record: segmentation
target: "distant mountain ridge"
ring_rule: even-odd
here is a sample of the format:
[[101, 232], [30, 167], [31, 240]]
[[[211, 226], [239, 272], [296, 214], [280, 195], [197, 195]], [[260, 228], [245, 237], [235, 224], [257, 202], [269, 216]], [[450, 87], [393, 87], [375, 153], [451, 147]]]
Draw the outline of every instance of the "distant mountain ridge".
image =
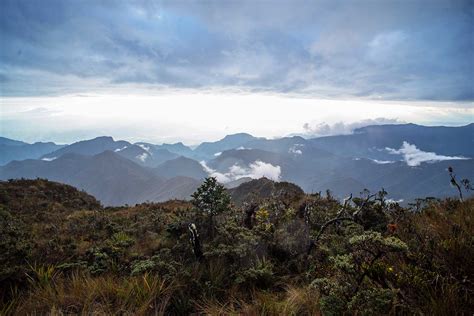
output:
[[31, 144], [2, 137], [0, 137], [0, 165], [3, 165], [11, 161], [16, 160], [33, 159], [37, 159], [46, 154], [64, 147], [63, 145], [58, 145], [52, 142], [38, 142]]
[[86, 156], [73, 153], [67, 153], [52, 161], [35, 160], [15, 161], [5, 166], [0, 168], [0, 179], [25, 178], [30, 179], [43, 178], [72, 185], [93, 195], [106, 205], [114, 205], [133, 204], [148, 201], [161, 201], [173, 198], [188, 198], [200, 182], [193, 179], [182, 177], [171, 182], [176, 190], [170, 192], [167, 179], [159, 177], [148, 169], [137, 164], [111, 151], [105, 151], [94, 156]]
[[119, 153], [119, 155], [131, 160], [141, 165], [148, 167], [156, 167], [162, 163], [171, 159], [175, 159], [178, 155], [169, 151], [165, 149], [158, 149], [153, 147], [141, 145], [133, 144], [121, 149], [113, 151]]
[[182, 176], [190, 177], [196, 179], [203, 179], [208, 176], [208, 174], [200, 163], [192, 159], [181, 156], [180, 157], [170, 160], [164, 162], [154, 169], [154, 172], [161, 177], [170, 178]]
[[226, 150], [234, 149], [243, 146], [248, 143], [248, 142], [259, 139], [247, 133], [239, 133], [237, 134], [227, 135], [222, 139], [218, 141], [212, 142], [204, 142], [199, 145], [194, 151], [204, 157], [208, 158], [213, 157], [217, 154]]
[[115, 141], [112, 137], [108, 136], [102, 136], [90, 140], [86, 140], [77, 142], [59, 149], [55, 151], [49, 153], [43, 156], [42, 159], [55, 159], [63, 155], [68, 153], [72, 153], [84, 155], [95, 155], [103, 152], [109, 150], [113, 151], [122, 149], [126, 147], [132, 145], [128, 142], [124, 141]]
[[[430, 195], [443, 197], [453, 193], [448, 180], [446, 170], [448, 166], [453, 166], [460, 177], [474, 180], [474, 124], [458, 127], [429, 127], [412, 124], [376, 125], [356, 129], [353, 134], [306, 139], [298, 136], [273, 139], [260, 138], [244, 133], [229, 135], [216, 142], [205, 142], [193, 149], [181, 143], [156, 145], [142, 142], [132, 143], [105, 136], [78, 142], [65, 146], [48, 143], [29, 144], [0, 137], [4, 166], [0, 168], [0, 179], [41, 177], [74, 185], [96, 196], [106, 205], [130, 204], [148, 200], [159, 201], [168, 198], [187, 198], [206, 176], [215, 176], [230, 188], [263, 176], [275, 180], [294, 182], [307, 192], [317, 192], [329, 189], [337, 196], [341, 197], [351, 193], [356, 194], [364, 189], [378, 190], [383, 186], [393, 198], [407, 200]], [[30, 148], [29, 160], [15, 159], [15, 148]], [[36, 147], [41, 149], [34, 155], [32, 149]]]
[[382, 125], [376, 125], [363, 127], [355, 130], [353, 134], [321, 137], [307, 140], [313, 145], [320, 148], [342, 156], [371, 158], [383, 160], [393, 158], [385, 149], [386, 147], [399, 149], [404, 141], [415, 145], [420, 149], [427, 152], [434, 152], [438, 154], [453, 156], [464, 156], [474, 158], [474, 122], [468, 125], [459, 127], [448, 127], [440, 126], [436, 127], [422, 126], [414, 124]]
[[28, 143], [11, 139], [6, 138], [4, 137], [0, 137], [0, 145], [17, 146], [29, 145], [28, 144]]

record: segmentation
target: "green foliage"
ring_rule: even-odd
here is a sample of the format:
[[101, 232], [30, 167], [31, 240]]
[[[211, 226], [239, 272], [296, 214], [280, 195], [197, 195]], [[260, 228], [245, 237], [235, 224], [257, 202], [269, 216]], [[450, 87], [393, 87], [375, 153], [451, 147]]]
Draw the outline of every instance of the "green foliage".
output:
[[30, 265], [31, 271], [26, 274], [30, 283], [34, 286], [38, 286], [42, 288], [49, 287], [57, 276], [59, 272], [57, 270], [53, 265], [42, 266], [36, 265]]
[[267, 288], [272, 285], [274, 280], [273, 265], [269, 261], [264, 258], [260, 259], [262, 260], [257, 260], [253, 266], [246, 269], [238, 272], [235, 281], [235, 283], [248, 287]]
[[218, 228], [218, 233], [212, 244], [208, 245], [206, 249], [205, 256], [220, 257], [226, 258], [234, 262], [244, 259], [252, 257], [255, 253], [256, 248], [258, 244], [258, 238], [253, 232], [243, 227], [237, 222], [233, 220], [230, 220]]
[[359, 249], [364, 250], [371, 253], [385, 253], [392, 252], [407, 251], [408, 249], [407, 245], [396, 237], [383, 237], [380, 232], [367, 231], [360, 235], [355, 236], [349, 239], [350, 246], [351, 244], [354, 249]]
[[119, 233], [115, 233], [112, 237], [112, 243], [115, 247], [122, 248], [126, 248], [132, 245], [134, 242], [133, 238], [132, 238], [125, 233], [123, 232], [117, 232]]
[[88, 267], [89, 272], [93, 275], [97, 275], [107, 271], [109, 268], [111, 264], [111, 259], [109, 255], [107, 253], [95, 248], [93, 248], [90, 252], [90, 264]]
[[[208, 218], [206, 225], [209, 238], [214, 238], [215, 227], [214, 218], [215, 216], [224, 212], [230, 210], [230, 197], [223, 185], [219, 184], [215, 177], [209, 177], [204, 180], [202, 185], [191, 195], [192, 199], [192, 203], [197, 210]], [[200, 253], [200, 251], [196, 251], [196, 253]]]
[[158, 254], [151, 257], [147, 259], [134, 261], [131, 266], [131, 275], [138, 275], [146, 273], [155, 273], [159, 274], [162, 278], [172, 278], [176, 276], [181, 265], [179, 262], [174, 261], [173, 257], [170, 250], [165, 248], [160, 250]]
[[152, 271], [156, 266], [155, 261], [151, 259], [147, 259], [145, 260], [141, 260], [133, 263], [132, 266], [132, 270], [131, 274], [133, 275], [137, 275], [142, 274], [146, 272]]
[[230, 209], [230, 197], [225, 189], [222, 185], [217, 182], [216, 178], [212, 177], [207, 177], [204, 181], [202, 185], [198, 188], [196, 192], [192, 194], [192, 204], [200, 211], [207, 214], [212, 215], [216, 215]]
[[319, 290], [322, 295], [320, 302], [320, 307], [322, 312], [326, 315], [339, 315], [343, 314], [346, 310], [347, 298], [346, 300], [345, 294], [347, 291], [347, 285], [342, 283], [338, 283], [330, 279], [326, 278], [319, 278], [314, 280], [311, 284], [312, 287]]
[[368, 288], [360, 291], [355, 295], [352, 298], [348, 305], [348, 309], [352, 311], [356, 314], [365, 315], [385, 315], [389, 314], [392, 308], [392, 304], [395, 298], [395, 292], [389, 289], [377, 288]]
[[[410, 314], [441, 315], [471, 315], [473, 310], [474, 240], [474, 199], [423, 200], [411, 209], [385, 202], [384, 191], [370, 199], [356, 197], [341, 214], [342, 205], [331, 196], [306, 195], [286, 184], [277, 185], [263, 180], [265, 198], [250, 201], [253, 212], [246, 213], [248, 206], [238, 207], [230, 203], [225, 189], [214, 180], [208, 178], [193, 196], [193, 203], [175, 200], [162, 203], [146, 203], [134, 206], [103, 208], [85, 193], [44, 180], [0, 182], [0, 314], [93, 314], [180, 315], [184, 314], [235, 315], [377, 315]], [[203, 260], [195, 260], [187, 226], [193, 222], [202, 236]], [[323, 225], [340, 214], [349, 220], [334, 222], [326, 228], [309, 256], [306, 251], [310, 241], [319, 234]], [[213, 234], [205, 231], [211, 217]], [[253, 183], [244, 194], [256, 189]]]
[[[382, 258], [391, 253], [408, 251], [407, 245], [396, 237], [390, 236], [385, 238], [380, 232], [366, 231], [361, 234], [351, 237], [348, 241], [349, 253], [336, 255], [330, 258], [334, 273], [331, 279], [318, 279], [313, 282], [314, 286], [319, 287], [323, 295], [321, 301], [321, 310], [326, 314], [335, 315], [345, 312], [377, 315], [386, 313], [391, 309], [393, 298], [393, 289], [384, 287], [388, 285], [386, 273], [379, 263]], [[344, 301], [340, 298], [349, 298]]]

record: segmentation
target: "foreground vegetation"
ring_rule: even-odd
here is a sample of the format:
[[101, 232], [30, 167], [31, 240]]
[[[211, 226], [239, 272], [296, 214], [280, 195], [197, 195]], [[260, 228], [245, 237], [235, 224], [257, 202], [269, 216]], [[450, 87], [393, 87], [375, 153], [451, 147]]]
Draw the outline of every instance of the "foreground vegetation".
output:
[[[17, 180], [0, 183], [0, 314], [173, 314], [177, 315], [193, 313], [217, 315], [237, 314], [254, 315], [336, 315], [347, 314], [370, 315], [410, 314], [431, 315], [472, 315], [474, 311], [474, 244], [474, 199], [418, 200], [415, 205], [405, 208], [386, 200], [386, 192], [366, 193], [339, 202], [329, 194], [307, 195], [293, 185], [286, 183], [273, 184], [267, 180], [257, 180], [248, 185], [249, 191], [231, 195], [236, 204], [232, 204], [226, 192], [211, 178], [194, 194], [192, 202], [174, 201], [163, 203], [147, 203], [129, 207], [102, 208], [94, 198], [71, 187], [43, 180]], [[253, 194], [256, 186], [265, 187], [266, 194]]]

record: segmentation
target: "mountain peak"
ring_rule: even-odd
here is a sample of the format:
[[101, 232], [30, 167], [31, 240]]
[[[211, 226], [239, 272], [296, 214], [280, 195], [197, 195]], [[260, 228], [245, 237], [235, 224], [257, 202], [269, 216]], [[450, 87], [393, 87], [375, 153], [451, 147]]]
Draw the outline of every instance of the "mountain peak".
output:
[[250, 134], [246, 133], [236, 133], [234, 134], [230, 134], [225, 136], [222, 140], [226, 140], [241, 139], [245, 138], [250, 139], [256, 138]]
[[174, 143], [163, 143], [162, 146], [172, 146], [187, 147], [181, 142], [178, 142]]
[[108, 141], [112, 142], [116, 141], [112, 138], [114, 137], [108, 136], [100, 136], [96, 137], [88, 141]]
[[255, 200], [261, 200], [275, 197], [291, 202], [298, 200], [304, 195], [304, 191], [297, 185], [287, 182], [276, 182], [264, 177], [252, 180], [241, 184], [233, 189], [228, 189], [233, 201], [240, 206], [245, 202], [249, 202]]

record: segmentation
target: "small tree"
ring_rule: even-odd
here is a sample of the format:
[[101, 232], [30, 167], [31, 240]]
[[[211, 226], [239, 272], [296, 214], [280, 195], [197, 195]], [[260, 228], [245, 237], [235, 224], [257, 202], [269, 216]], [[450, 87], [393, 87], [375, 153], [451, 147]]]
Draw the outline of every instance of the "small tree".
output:
[[214, 216], [223, 212], [230, 208], [230, 197], [227, 192], [224, 186], [223, 186], [217, 182], [216, 178], [212, 177], [207, 177], [204, 181], [202, 185], [191, 195], [192, 199], [192, 203], [197, 209], [203, 213], [208, 217], [209, 225], [209, 234], [212, 239], [214, 236]]

